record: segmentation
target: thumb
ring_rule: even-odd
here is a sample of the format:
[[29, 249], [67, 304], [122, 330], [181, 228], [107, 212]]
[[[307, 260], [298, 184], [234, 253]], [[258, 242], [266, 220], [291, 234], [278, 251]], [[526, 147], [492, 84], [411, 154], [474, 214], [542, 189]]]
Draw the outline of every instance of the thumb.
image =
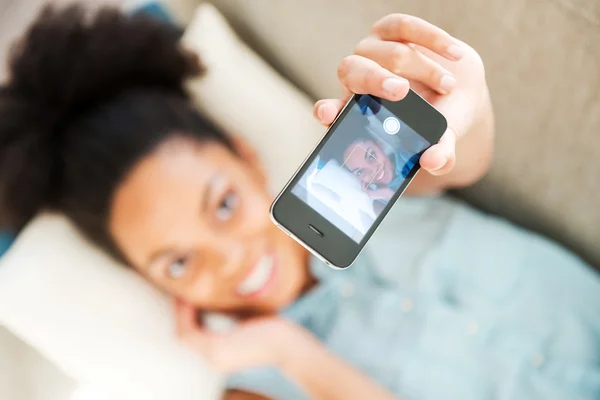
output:
[[421, 157], [419, 161], [421, 167], [430, 173], [430, 174], [438, 176], [447, 174], [453, 169], [456, 162], [455, 148], [456, 146], [457, 135], [451, 127], [444, 134], [438, 143], [428, 149]]
[[316, 103], [313, 109], [313, 117], [321, 124], [325, 126], [331, 125], [337, 116], [344, 106], [346, 102], [342, 100], [338, 99], [323, 99]]
[[430, 173], [437, 176], [444, 175], [452, 171], [456, 163], [456, 147], [457, 143], [465, 133], [469, 131], [473, 123], [474, 115], [474, 111], [473, 102], [476, 100], [469, 94], [459, 90], [454, 90], [451, 95], [440, 97], [434, 104], [437, 110], [443, 114], [447, 121], [448, 127], [438, 143], [429, 148], [420, 159], [420, 163], [421, 167]]

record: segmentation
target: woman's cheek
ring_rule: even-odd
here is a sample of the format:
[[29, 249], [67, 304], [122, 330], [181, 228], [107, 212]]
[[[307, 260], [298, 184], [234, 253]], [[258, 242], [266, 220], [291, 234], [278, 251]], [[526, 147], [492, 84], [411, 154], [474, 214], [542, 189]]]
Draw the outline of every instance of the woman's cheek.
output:
[[260, 191], [255, 188], [251, 188], [254, 190], [248, 190], [246, 198], [242, 203], [240, 212], [243, 220], [254, 229], [261, 228], [270, 223], [269, 210], [271, 202], [271, 197], [263, 190]]

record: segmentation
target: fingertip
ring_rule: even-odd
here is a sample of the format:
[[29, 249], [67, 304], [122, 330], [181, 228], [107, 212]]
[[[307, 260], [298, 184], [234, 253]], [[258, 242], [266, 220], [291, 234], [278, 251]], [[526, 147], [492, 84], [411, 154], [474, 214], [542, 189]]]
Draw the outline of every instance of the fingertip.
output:
[[448, 162], [448, 158], [443, 156], [441, 156], [434, 160], [429, 163], [429, 165], [425, 165], [422, 167], [432, 174], [435, 175], [439, 174], [444, 168]]
[[328, 104], [324, 106], [324, 108], [322, 118], [321, 120], [323, 124], [328, 125], [330, 125], [335, 119], [340, 110], [332, 104]]
[[428, 169], [427, 170], [431, 175], [437, 176], [445, 174], [446, 164], [447, 166], [448, 160], [449, 159], [444, 159], [439, 162], [434, 168]]
[[457, 84], [456, 78], [451, 74], [447, 73], [448, 74], [444, 74], [440, 80], [438, 91], [439, 93], [444, 95], [449, 93], [454, 90]]
[[449, 173], [453, 170], [455, 163], [455, 157], [451, 156], [450, 156], [441, 168], [431, 171], [429, 171], [429, 173], [435, 176], [441, 176], [445, 175]]
[[405, 79], [397, 77], [392, 77], [385, 79], [382, 83], [382, 88], [384, 92], [384, 96], [387, 100], [394, 101], [398, 101], [406, 97], [409, 91], [410, 86], [409, 82]]
[[457, 61], [461, 60], [464, 56], [465, 54], [465, 50], [463, 46], [462, 46], [457, 42], [453, 42], [453, 43], [449, 45], [446, 49], [446, 57], [453, 61]]
[[434, 169], [436, 165], [439, 158], [439, 152], [438, 145], [434, 145], [424, 152], [420, 158], [419, 162], [422, 168], [429, 170]]
[[318, 103], [317, 102], [315, 115], [317, 120], [323, 125], [327, 126], [332, 123], [339, 112], [339, 107], [338, 107], [330, 101], [325, 100]]
[[452, 156], [443, 148], [439, 145], [435, 145], [429, 149], [422, 155], [420, 159], [420, 163], [421, 167], [433, 175], [439, 175], [443, 174]]
[[404, 99], [408, 94], [410, 89], [410, 85], [408, 81], [406, 81], [404, 86], [401, 91], [399, 91], [397, 95], [393, 98], [389, 100], [395, 101], [399, 101]]
[[324, 103], [321, 103], [321, 104], [317, 106], [316, 111], [316, 115], [318, 120], [322, 121], [323, 116], [323, 112], [326, 107]]

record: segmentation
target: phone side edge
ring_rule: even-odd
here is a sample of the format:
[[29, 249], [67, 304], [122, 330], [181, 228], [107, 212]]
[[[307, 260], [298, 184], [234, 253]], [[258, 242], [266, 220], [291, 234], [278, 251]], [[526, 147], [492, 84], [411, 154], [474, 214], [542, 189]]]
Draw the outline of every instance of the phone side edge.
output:
[[[301, 163], [293, 174], [276, 196], [272, 202], [269, 209], [270, 220], [281, 230], [299, 243], [308, 250], [308, 251], [330, 267], [336, 270], [344, 270], [350, 267], [356, 259], [356, 256], [348, 266], [344, 267], [337, 266], [317, 251], [307, 244], [300, 238], [294, 234], [277, 220], [274, 211], [278, 201], [296, 179], [298, 175], [304, 168], [307, 162], [313, 155], [317, 149], [325, 139], [338, 120], [344, 113], [346, 109], [358, 95], [354, 93], [344, 105], [335, 118]], [[360, 254], [365, 246], [362, 246], [357, 254]]]

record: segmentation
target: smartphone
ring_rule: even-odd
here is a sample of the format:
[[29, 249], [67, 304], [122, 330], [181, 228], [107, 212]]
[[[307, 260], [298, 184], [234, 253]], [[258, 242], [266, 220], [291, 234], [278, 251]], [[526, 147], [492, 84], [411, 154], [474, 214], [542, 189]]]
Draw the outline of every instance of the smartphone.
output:
[[403, 100], [393, 102], [368, 95], [354, 95], [345, 106], [316, 147], [273, 202], [270, 211], [273, 222], [328, 265], [337, 269], [344, 269], [350, 266], [357, 257], [395, 202], [402, 194], [418, 172], [420, 155], [431, 146], [439, 141], [448, 126], [443, 115], [411, 89]]

